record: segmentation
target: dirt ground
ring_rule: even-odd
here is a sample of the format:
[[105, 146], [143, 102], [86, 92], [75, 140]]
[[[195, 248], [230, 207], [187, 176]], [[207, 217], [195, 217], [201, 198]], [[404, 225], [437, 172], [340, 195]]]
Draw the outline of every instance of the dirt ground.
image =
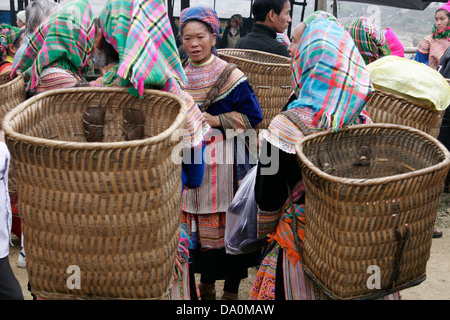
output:
[[[427, 279], [419, 285], [405, 290], [401, 292], [403, 300], [450, 300], [450, 237], [450, 193], [444, 193], [441, 198], [441, 204], [438, 213], [436, 224], [443, 232], [443, 238], [433, 239], [430, 258], [427, 264]], [[21, 249], [20, 244], [20, 239], [13, 237], [13, 242], [14, 246], [11, 246], [9, 259], [12, 268], [21, 285], [25, 300], [30, 300], [33, 298], [27, 288], [28, 278], [26, 268], [17, 268], [17, 260]], [[243, 280], [240, 287], [239, 300], [247, 300], [252, 281], [256, 272], [256, 267], [249, 269], [249, 278]], [[220, 299], [222, 292], [223, 282], [217, 282], [217, 295]]]

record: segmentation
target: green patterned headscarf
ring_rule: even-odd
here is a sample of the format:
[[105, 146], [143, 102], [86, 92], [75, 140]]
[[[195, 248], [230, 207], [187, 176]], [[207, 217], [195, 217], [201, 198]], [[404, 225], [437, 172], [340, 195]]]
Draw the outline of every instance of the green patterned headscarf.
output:
[[59, 11], [54, 13], [44, 20], [32, 35], [26, 50], [21, 60], [13, 71], [21, 70], [30, 91], [32, 91], [40, 84], [40, 74], [45, 67], [58, 67], [72, 72], [81, 76], [87, 74], [90, 69], [91, 62], [90, 58], [93, 48], [95, 33], [94, 17], [90, 5], [89, 0], [76, 0], [65, 5]]
[[103, 35], [107, 42], [119, 53], [119, 64], [110, 70], [104, 77], [104, 86], [112, 85], [119, 76], [121, 86], [126, 86], [130, 83], [141, 97], [145, 88], [152, 87], [178, 94], [180, 89], [180, 83], [187, 83], [183, 68], [179, 57], [174, 35], [162, 0], [109, 0], [99, 18]]
[[0, 62], [5, 60], [7, 55], [7, 51], [8, 45], [12, 44], [17, 38], [21, 31], [21, 29], [7, 24], [2, 24], [0, 27]]
[[333, 21], [339, 24], [339, 22], [336, 18], [336, 17], [329, 13], [325, 11], [318, 10], [309, 15], [307, 18], [305, 18], [303, 22], [308, 26], [311, 22], [315, 20], [315, 19], [322, 18], [332, 21]]
[[380, 27], [378, 26], [368, 19], [364, 17], [360, 17], [351, 25], [346, 28], [352, 37], [362, 56], [366, 64], [373, 62], [384, 56], [387, 56], [391, 54], [388, 43]]

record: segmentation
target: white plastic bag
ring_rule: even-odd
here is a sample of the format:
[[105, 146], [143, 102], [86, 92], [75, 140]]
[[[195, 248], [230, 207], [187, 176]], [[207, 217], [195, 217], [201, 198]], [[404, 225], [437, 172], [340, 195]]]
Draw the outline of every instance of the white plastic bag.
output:
[[242, 181], [240, 186], [227, 210], [226, 215], [225, 240], [225, 248], [227, 253], [232, 254], [243, 254], [253, 252], [263, 247], [266, 241], [264, 240], [257, 239], [257, 221], [258, 207], [255, 198], [254, 190], [257, 170], [257, 166], [254, 166], [246, 175]]

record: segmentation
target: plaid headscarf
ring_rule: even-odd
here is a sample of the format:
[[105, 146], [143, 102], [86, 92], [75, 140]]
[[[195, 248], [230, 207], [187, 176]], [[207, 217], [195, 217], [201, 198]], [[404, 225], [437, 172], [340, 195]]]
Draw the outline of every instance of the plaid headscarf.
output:
[[364, 116], [369, 116], [363, 109], [374, 89], [370, 79], [370, 75], [362, 58], [349, 34], [335, 22], [322, 18], [318, 18], [311, 22], [305, 30], [294, 56], [293, 71], [293, 85], [295, 94], [298, 98], [289, 105], [287, 109], [309, 106], [315, 111], [313, 125], [318, 129], [324, 129], [330, 131], [337, 131], [344, 126], [355, 122], [362, 112]]
[[319, 18], [323, 18], [326, 19], [339, 23], [335, 16], [325, 11], [323, 11], [319, 10], [314, 12], [303, 20], [306, 25], [308, 25], [313, 21]]
[[32, 35], [26, 50], [18, 64], [13, 71], [21, 70], [25, 80], [28, 84], [28, 88], [31, 92], [40, 84], [40, 74], [45, 67], [59, 67], [70, 71], [81, 76], [89, 71], [89, 67], [91, 63], [90, 56], [93, 49], [95, 32], [94, 17], [88, 0], [75, 0], [64, 5], [60, 11], [56, 12], [43, 21]]
[[378, 26], [368, 19], [364, 17], [360, 17], [351, 25], [347, 27], [347, 31], [349, 32], [353, 39], [361, 54], [364, 59], [365, 63], [368, 64], [384, 56], [387, 56], [391, 54], [387, 41], [382, 31], [379, 26]]
[[144, 88], [153, 87], [177, 94], [179, 94], [179, 86], [187, 82], [178, 53], [174, 35], [162, 0], [109, 0], [100, 16], [100, 22], [103, 34], [107, 42], [113, 46], [119, 54], [119, 65], [113, 68], [105, 75], [104, 85], [111, 85], [117, 77], [121, 77], [120, 86], [127, 86], [130, 82], [142, 97]]
[[[213, 8], [198, 6], [194, 7], [190, 7], [183, 10], [180, 14], [180, 29], [182, 30], [186, 22], [190, 20], [197, 20], [205, 23], [210, 26], [213, 31], [216, 35], [216, 39], [220, 34], [220, 20], [217, 13]], [[212, 50], [213, 54], [217, 55], [217, 51], [213, 46]]]
[[8, 45], [12, 44], [17, 38], [21, 30], [20, 28], [16, 27], [6, 24], [2, 24], [0, 27], [0, 62], [5, 60], [7, 55], [7, 51]]

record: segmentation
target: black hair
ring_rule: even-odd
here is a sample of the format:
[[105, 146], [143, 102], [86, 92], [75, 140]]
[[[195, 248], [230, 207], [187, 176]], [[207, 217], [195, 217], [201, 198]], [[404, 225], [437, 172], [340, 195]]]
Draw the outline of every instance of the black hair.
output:
[[290, 0], [255, 0], [252, 7], [252, 12], [256, 21], [260, 22], [265, 21], [267, 15], [272, 9], [278, 15], [280, 14], [284, 6], [285, 2], [290, 2]]
[[18, 35], [17, 36], [12, 43], [16, 48], [19, 48], [21, 39], [25, 32], [23, 29], [18, 33]]
[[[113, 61], [119, 61], [119, 55], [117, 51], [112, 45], [107, 42], [104, 36], [103, 35], [100, 44], [100, 46], [101, 50], [105, 53], [106, 57], [112, 60]], [[94, 22], [96, 29], [101, 29], [100, 19], [95, 17]]]
[[437, 12], [436, 13], [440, 11], [444, 11], [446, 13], [447, 17], [449, 17], [450, 19], [450, 12], [445, 9], [439, 9], [435, 11]]

